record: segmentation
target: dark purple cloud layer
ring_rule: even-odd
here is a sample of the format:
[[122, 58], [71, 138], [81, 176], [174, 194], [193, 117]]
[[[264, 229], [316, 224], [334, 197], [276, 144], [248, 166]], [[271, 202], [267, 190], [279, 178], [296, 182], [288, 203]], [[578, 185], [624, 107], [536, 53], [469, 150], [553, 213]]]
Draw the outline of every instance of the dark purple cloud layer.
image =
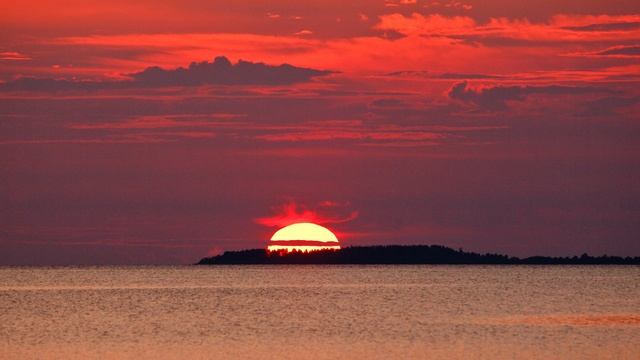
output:
[[592, 24], [581, 26], [567, 26], [562, 28], [564, 29], [574, 31], [583, 31], [587, 32], [598, 31], [598, 32], [605, 31], [626, 31], [640, 29], [640, 22], [615, 22], [611, 23], [600, 23]]
[[493, 110], [506, 109], [508, 101], [524, 101], [528, 96], [535, 95], [553, 96], [564, 95], [603, 94], [611, 93], [613, 91], [607, 88], [590, 86], [562, 86], [558, 85], [538, 86], [496, 86], [477, 89], [469, 88], [466, 81], [453, 85], [448, 94], [450, 98], [461, 101], [474, 104], [480, 107]]
[[604, 50], [600, 52], [596, 53], [596, 55], [600, 55], [607, 56], [613, 55], [640, 56], [640, 46], [625, 46], [623, 47], [616, 47]]
[[288, 64], [274, 66], [261, 63], [255, 63], [241, 60], [233, 65], [225, 56], [215, 57], [214, 62], [193, 62], [186, 68], [180, 67], [176, 69], [166, 70], [156, 66], [146, 68], [145, 70], [127, 75], [132, 80], [116, 81], [82, 81], [59, 79], [24, 77], [15, 80], [0, 84], [0, 90], [7, 91], [59, 91], [82, 90], [111, 90], [152, 87], [156, 88], [169, 87], [183, 87], [209, 85], [264, 85], [268, 86], [287, 85], [309, 81], [316, 77], [328, 75], [332, 72], [292, 66]]
[[215, 58], [213, 62], [192, 62], [188, 68], [178, 68], [174, 70], [165, 70], [158, 67], [150, 67], [141, 72], [130, 74], [134, 83], [143, 86], [189, 86], [212, 85], [288, 85], [308, 81], [315, 77], [328, 75], [332, 72], [298, 67], [287, 64], [276, 66], [267, 65], [263, 63], [254, 63], [241, 60], [234, 65], [225, 57], [221, 56]]

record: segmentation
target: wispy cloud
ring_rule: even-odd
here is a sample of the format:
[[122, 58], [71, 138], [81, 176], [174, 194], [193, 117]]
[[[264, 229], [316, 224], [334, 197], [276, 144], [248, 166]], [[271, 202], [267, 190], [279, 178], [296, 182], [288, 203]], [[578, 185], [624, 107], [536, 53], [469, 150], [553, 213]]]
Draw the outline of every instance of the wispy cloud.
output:
[[272, 209], [274, 215], [256, 218], [254, 221], [259, 224], [270, 227], [281, 227], [300, 222], [310, 222], [320, 224], [333, 224], [349, 222], [357, 218], [360, 212], [356, 211], [350, 211], [346, 210], [349, 204], [344, 204], [336, 201], [324, 200], [312, 207], [306, 206], [291, 200]]
[[558, 15], [554, 16], [547, 22], [541, 23], [531, 22], [525, 19], [521, 20], [504, 18], [493, 18], [485, 23], [480, 23], [468, 16], [444, 16], [440, 14], [423, 15], [415, 12], [409, 16], [397, 13], [381, 16], [376, 28], [383, 30], [394, 30], [406, 35], [415, 35], [429, 37], [444, 37], [489, 45], [516, 46], [540, 44], [553, 44], [604, 41], [618, 42], [624, 40], [640, 40], [640, 15], [628, 15], [614, 16]]
[[6, 51], [4, 52], [0, 52], [0, 60], [21, 61], [27, 60], [31, 60], [32, 58], [31, 57], [26, 55], [19, 52], [11, 51]]

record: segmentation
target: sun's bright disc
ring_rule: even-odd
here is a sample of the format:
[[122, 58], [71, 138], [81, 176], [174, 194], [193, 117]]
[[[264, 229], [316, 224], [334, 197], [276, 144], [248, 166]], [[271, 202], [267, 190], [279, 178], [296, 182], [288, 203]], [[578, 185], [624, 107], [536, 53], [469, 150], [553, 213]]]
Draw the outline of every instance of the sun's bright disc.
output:
[[311, 223], [295, 223], [287, 226], [279, 230], [272, 236], [268, 246], [269, 251], [283, 250], [290, 251], [296, 250], [301, 251], [312, 251], [326, 249], [341, 249], [337, 237], [328, 229], [319, 225]]

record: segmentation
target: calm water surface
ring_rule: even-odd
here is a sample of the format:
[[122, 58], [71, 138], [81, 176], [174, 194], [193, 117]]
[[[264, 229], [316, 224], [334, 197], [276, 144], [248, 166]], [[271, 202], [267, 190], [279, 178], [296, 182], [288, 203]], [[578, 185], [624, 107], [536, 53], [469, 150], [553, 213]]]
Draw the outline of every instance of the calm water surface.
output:
[[336, 358], [385, 359], [389, 358], [570, 359], [640, 359], [640, 267], [544, 266], [214, 266], [200, 267], [0, 268], [0, 359], [95, 358], [248, 358], [263, 359]]

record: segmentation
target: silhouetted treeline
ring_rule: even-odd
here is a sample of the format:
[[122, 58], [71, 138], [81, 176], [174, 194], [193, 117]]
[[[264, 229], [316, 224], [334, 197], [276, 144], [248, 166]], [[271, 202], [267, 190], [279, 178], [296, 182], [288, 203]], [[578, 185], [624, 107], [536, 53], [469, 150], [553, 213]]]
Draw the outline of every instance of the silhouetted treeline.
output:
[[640, 264], [640, 257], [632, 257], [604, 256], [594, 257], [584, 254], [580, 256], [566, 257], [553, 257], [537, 256], [524, 258], [510, 257], [506, 255], [486, 253], [482, 254], [460, 250], [455, 250], [444, 246], [434, 245], [416, 245], [408, 246], [392, 245], [386, 246], [348, 247], [337, 250], [324, 250], [308, 252], [295, 251], [291, 252], [270, 252], [264, 249], [256, 249], [237, 251], [228, 251], [220, 255], [201, 259], [197, 264], [202, 265], [255, 264], [538, 264], [596, 265], [600, 264], [615, 265], [625, 265]]

